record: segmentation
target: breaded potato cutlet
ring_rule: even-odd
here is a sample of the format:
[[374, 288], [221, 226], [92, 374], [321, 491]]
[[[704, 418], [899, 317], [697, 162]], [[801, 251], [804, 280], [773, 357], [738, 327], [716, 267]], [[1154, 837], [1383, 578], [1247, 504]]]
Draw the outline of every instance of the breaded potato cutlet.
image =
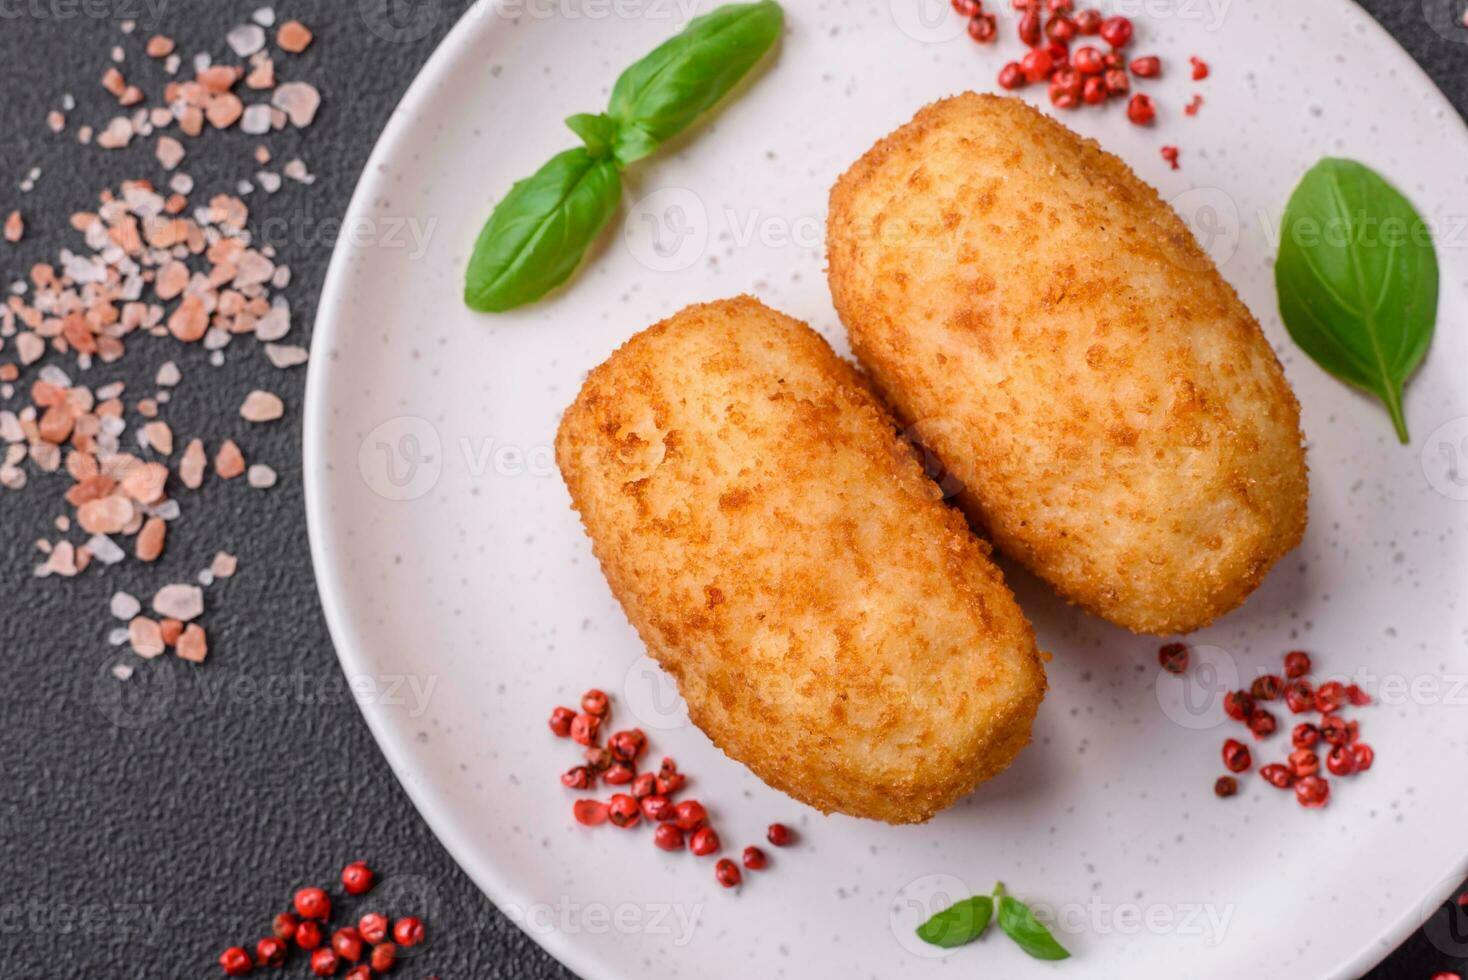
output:
[[830, 201], [828, 260], [832, 296], [860, 360], [896, 412], [962, 486], [958, 501], [996, 544], [1072, 600], [1108, 620], [1146, 634], [1184, 633], [1201, 627], [1241, 604], [1278, 560], [1300, 542], [1306, 523], [1308, 484], [1298, 404], [1256, 320], [1171, 208], [1119, 159], [1017, 99], [968, 93], [932, 104], [869, 151], [835, 184]]
[[773, 786], [817, 808], [899, 824], [925, 821], [1007, 766], [1026, 743], [1047, 684], [1032, 630], [981, 542], [931, 482], [858, 372], [810, 328], [747, 297], [692, 307], [637, 334], [590, 375], [559, 428], [556, 459], [610, 586], [654, 658], [675, 678], [694, 722], [723, 750]]

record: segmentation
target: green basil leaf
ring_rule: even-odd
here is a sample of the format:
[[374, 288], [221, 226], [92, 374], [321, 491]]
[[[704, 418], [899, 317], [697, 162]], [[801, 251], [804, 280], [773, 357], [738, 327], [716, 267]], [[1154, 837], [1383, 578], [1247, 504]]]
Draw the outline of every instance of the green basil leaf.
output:
[[916, 933], [925, 943], [945, 948], [954, 948], [977, 940], [985, 931], [992, 917], [994, 900], [988, 896], [975, 896], [959, 902], [935, 914], [917, 928]]
[[779, 38], [783, 25], [783, 11], [773, 0], [752, 3], [724, 5], [689, 22], [685, 29], [628, 69], [617, 80], [610, 99], [609, 113], [621, 126], [615, 154], [624, 165], [646, 156], [653, 148], [685, 129], [729, 92]]
[[1033, 912], [1023, 903], [1002, 893], [999, 898], [998, 921], [1002, 930], [1033, 958], [1044, 960], [1060, 960], [1068, 958], [1070, 954], [1034, 916]]
[[611, 154], [619, 127], [616, 121], [604, 114], [590, 114], [582, 113], [568, 117], [565, 121], [568, 127], [583, 140], [591, 157], [596, 160], [604, 159]]
[[465, 303], [473, 309], [484, 312], [501, 312], [540, 298], [572, 275], [587, 249], [617, 209], [621, 198], [620, 172], [612, 159], [595, 160], [584, 146], [558, 154], [531, 177], [516, 183], [495, 209], [479, 236], [466, 273]]
[[1280, 312], [1291, 337], [1320, 367], [1339, 379], [1375, 395], [1386, 404], [1401, 442], [1409, 441], [1402, 403], [1404, 385], [1425, 356], [1434, 331], [1438, 306], [1439, 270], [1430, 231], [1409, 201], [1372, 169], [1354, 161], [1326, 158], [1309, 171], [1291, 196], [1283, 218], [1280, 252], [1275, 271]]

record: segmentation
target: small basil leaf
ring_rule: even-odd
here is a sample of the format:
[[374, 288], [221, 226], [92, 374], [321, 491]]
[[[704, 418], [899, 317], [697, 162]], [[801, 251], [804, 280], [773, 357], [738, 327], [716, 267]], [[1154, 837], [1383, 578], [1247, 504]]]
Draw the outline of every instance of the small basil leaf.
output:
[[661, 141], [634, 124], [624, 124], [618, 127], [614, 144], [614, 155], [621, 165], [626, 166], [655, 152]]
[[998, 921], [1002, 930], [1033, 958], [1044, 960], [1061, 960], [1071, 955], [1055, 939], [1046, 927], [1037, 920], [1030, 909], [1023, 903], [1005, 894], [999, 898]]
[[610, 99], [609, 114], [623, 126], [615, 153], [624, 165], [649, 154], [653, 148], [685, 129], [729, 92], [779, 38], [783, 25], [783, 11], [773, 0], [752, 3], [724, 5], [689, 22], [686, 28], [628, 69], [617, 80]]
[[594, 160], [584, 146], [558, 154], [531, 177], [516, 183], [495, 209], [479, 236], [466, 273], [465, 302], [474, 310], [499, 313], [539, 298], [571, 277], [587, 249], [617, 209], [621, 194], [620, 174], [613, 160]]
[[977, 940], [985, 931], [993, 915], [993, 899], [988, 896], [975, 896], [959, 902], [935, 914], [917, 928], [916, 933], [924, 942], [944, 948], [954, 948]]
[[592, 159], [601, 160], [610, 155], [617, 137], [618, 123], [605, 114], [589, 114], [583, 113], [568, 117], [565, 121], [568, 127], [583, 140]]
[[1376, 395], [1386, 404], [1401, 442], [1409, 441], [1402, 403], [1404, 385], [1425, 356], [1434, 331], [1438, 305], [1439, 270], [1430, 232], [1410, 202], [1373, 170], [1355, 161], [1326, 158], [1309, 171], [1291, 196], [1283, 218], [1280, 252], [1275, 271], [1280, 312], [1291, 337], [1320, 367], [1339, 379]]

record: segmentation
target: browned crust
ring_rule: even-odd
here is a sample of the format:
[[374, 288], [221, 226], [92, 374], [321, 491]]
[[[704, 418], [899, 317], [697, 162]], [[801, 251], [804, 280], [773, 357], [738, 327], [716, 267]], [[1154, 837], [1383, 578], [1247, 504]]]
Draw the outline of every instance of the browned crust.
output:
[[1046, 684], [1033, 633], [981, 543], [936, 491], [855, 369], [805, 325], [744, 297], [693, 307], [638, 334], [591, 373], [557, 433], [557, 461], [610, 586], [651, 653], [677, 680], [694, 722], [721, 748], [771, 785], [818, 808], [895, 823], [922, 822], [1007, 766], [1026, 743]]
[[928, 106], [857, 161], [831, 191], [827, 257], [833, 298], [859, 358], [901, 419], [923, 429], [924, 439], [965, 486], [959, 502], [1000, 546], [1083, 607], [1135, 631], [1162, 634], [1196, 630], [1239, 605], [1304, 534], [1308, 484], [1297, 402], [1257, 322], [1171, 207], [1116, 157], [1016, 99], [966, 93]]

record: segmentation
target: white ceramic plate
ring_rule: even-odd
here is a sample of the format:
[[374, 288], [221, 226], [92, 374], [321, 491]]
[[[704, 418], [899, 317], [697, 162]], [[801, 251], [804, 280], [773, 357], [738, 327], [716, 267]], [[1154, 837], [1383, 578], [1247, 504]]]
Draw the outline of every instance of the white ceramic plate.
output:
[[[1249, 678], [1297, 645], [1313, 651], [1320, 670], [1361, 678], [1384, 702], [1359, 712], [1378, 762], [1368, 776], [1335, 782], [1330, 808], [1308, 813], [1253, 774], [1230, 802], [1212, 796], [1225, 724], [1197, 683], [1158, 675], [1154, 643], [1073, 611], [1013, 568], [1010, 578], [1054, 661], [1033, 744], [1011, 770], [923, 828], [894, 828], [815, 813], [761, 784], [687, 725], [606, 587], [550, 459], [553, 431], [586, 372], [635, 331], [689, 303], [748, 291], [815, 326], [845, 350], [822, 270], [827, 188], [862, 151], [929, 100], [967, 88], [989, 89], [1002, 61], [1019, 50], [1007, 19], [1000, 51], [974, 46], [944, 1], [788, 2], [788, 34], [775, 64], [711, 125], [631, 175], [626, 210], [570, 289], [514, 316], [478, 317], [460, 305], [461, 272], [481, 222], [508, 185], [575, 140], [559, 120], [601, 106], [618, 71], [680, 27], [686, 1], [478, 6], [441, 46], [391, 121], [358, 189], [317, 322], [306, 421], [309, 520], [322, 598], [338, 651], [385, 753], [432, 827], [477, 884], [554, 955], [587, 978], [1044, 976], [1356, 976], [1410, 933], [1464, 874], [1465, 750], [1465, 482], [1451, 466], [1468, 433], [1465, 228], [1465, 127], [1423, 74], [1363, 12], [1341, 0], [1271, 4], [1138, 2], [1138, 50], [1164, 55], [1163, 120], [1154, 131], [1128, 126], [1119, 107], [1064, 116], [1126, 159], [1204, 232], [1223, 270], [1263, 322], [1305, 407], [1313, 490], [1309, 536], [1243, 608], [1197, 638], [1207, 663]], [[1299, 176], [1323, 154], [1356, 156], [1386, 173], [1437, 225], [1444, 276], [1439, 336], [1407, 399], [1413, 446], [1397, 446], [1384, 410], [1325, 376], [1287, 340], [1275, 310], [1271, 269], [1279, 211]], [[654, 850], [648, 834], [576, 827], [558, 777], [576, 753], [545, 730], [548, 710], [595, 684], [617, 694], [623, 723], [639, 723], [692, 774], [732, 850], [759, 839], [771, 819], [796, 824], [803, 840], [735, 895], [716, 887], [710, 861]], [[990, 888], [997, 880], [1058, 914], [1058, 932], [1077, 959], [1060, 967], [1031, 961], [997, 935], [950, 956], [912, 941], [911, 928], [946, 899]], [[1213, 78], [1194, 85], [1184, 66], [1194, 52], [1213, 63]], [[1157, 153], [1164, 142], [1181, 146], [1183, 170], [1171, 172]], [[1179, 111], [1194, 90], [1208, 100], [1196, 119]], [[1262, 754], [1283, 757], [1285, 736]]]

